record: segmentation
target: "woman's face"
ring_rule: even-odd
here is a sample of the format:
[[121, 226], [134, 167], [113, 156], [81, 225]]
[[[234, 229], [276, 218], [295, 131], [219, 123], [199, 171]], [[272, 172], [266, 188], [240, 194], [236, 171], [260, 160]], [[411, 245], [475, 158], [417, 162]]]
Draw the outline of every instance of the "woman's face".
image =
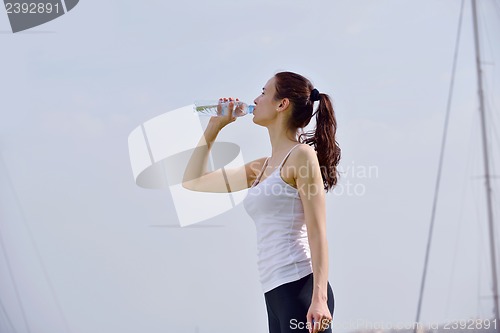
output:
[[276, 90], [275, 89], [275, 79], [273, 76], [266, 84], [263, 89], [261, 95], [254, 99], [255, 108], [253, 113], [254, 115], [253, 121], [257, 124], [264, 125], [277, 116], [277, 108], [280, 102], [275, 100], [274, 98]]

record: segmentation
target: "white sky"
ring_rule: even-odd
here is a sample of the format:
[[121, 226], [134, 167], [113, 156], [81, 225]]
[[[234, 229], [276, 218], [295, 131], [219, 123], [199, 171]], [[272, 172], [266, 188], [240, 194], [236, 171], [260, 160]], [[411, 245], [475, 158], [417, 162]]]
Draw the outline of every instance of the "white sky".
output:
[[[85, 0], [63, 17], [23, 33], [11, 34], [6, 12], [0, 10], [1, 77], [0, 140], [0, 232], [4, 245], [0, 259], [0, 299], [6, 311], [0, 311], [0, 332], [28, 332], [9, 271], [13, 276], [31, 332], [44, 333], [66, 332], [65, 319], [71, 333], [196, 332], [233, 332], [250, 333], [267, 331], [267, 317], [257, 273], [254, 224], [241, 205], [202, 224], [220, 227], [200, 228], [171, 228], [178, 223], [169, 190], [145, 190], [135, 185], [130, 166], [127, 143], [128, 134], [144, 121], [197, 100], [232, 95], [251, 102], [260, 92], [263, 85], [278, 70], [293, 70], [310, 78], [319, 90], [332, 95], [339, 125], [338, 140], [342, 149], [342, 168], [351, 170], [342, 180], [338, 192], [327, 195], [330, 279], [335, 295], [334, 327], [342, 332], [356, 329], [356, 322], [397, 324], [414, 322], [432, 203], [460, 4], [450, 0], [400, 1], [393, 0], [319, 1], [220, 1], [146, 2]], [[470, 5], [467, 1], [443, 177], [422, 316], [428, 322], [492, 315], [490, 278], [484, 194], [481, 179], [482, 165]], [[494, 0], [480, 1], [483, 56], [492, 150], [499, 151], [499, 48], [492, 43], [500, 34], [500, 5]], [[225, 128], [218, 140], [239, 143], [247, 161], [271, 153], [266, 130], [255, 126], [248, 116]], [[372, 166], [378, 171], [367, 177], [354, 173]], [[495, 211], [498, 217], [498, 178], [494, 179]], [[348, 194], [348, 183], [363, 190], [363, 195]], [[494, 172], [499, 175], [498, 152], [493, 161]]]

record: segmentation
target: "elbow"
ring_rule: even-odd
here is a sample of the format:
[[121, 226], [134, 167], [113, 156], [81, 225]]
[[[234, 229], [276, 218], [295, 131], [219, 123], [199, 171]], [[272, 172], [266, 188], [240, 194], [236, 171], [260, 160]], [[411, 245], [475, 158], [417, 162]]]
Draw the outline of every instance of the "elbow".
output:
[[187, 181], [183, 179], [182, 184], [181, 182], [182, 187], [188, 190], [195, 191], [195, 187], [193, 183], [193, 181]]
[[190, 190], [194, 190], [194, 179], [190, 179], [193, 177], [189, 177], [187, 173], [185, 172], [182, 178], [182, 180], [181, 184], [183, 188]]
[[182, 187], [188, 190], [195, 191], [200, 191], [199, 180], [200, 179], [190, 179], [184, 178], [181, 183]]

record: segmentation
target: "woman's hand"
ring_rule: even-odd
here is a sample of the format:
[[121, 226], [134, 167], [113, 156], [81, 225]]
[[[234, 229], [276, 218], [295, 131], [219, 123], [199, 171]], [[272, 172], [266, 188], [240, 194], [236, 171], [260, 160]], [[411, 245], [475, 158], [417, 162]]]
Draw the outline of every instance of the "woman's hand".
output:
[[311, 327], [310, 332], [315, 333], [323, 331], [329, 327], [331, 322], [332, 318], [331, 314], [327, 305], [327, 302], [316, 299], [312, 301], [307, 314], [307, 327]]
[[236, 105], [236, 109], [235, 107], [234, 114], [237, 116], [235, 117], [243, 116], [247, 113], [246, 110], [249, 107], [245, 103], [239, 102], [237, 98], [236, 100], [237, 104]]
[[214, 126], [219, 130], [220, 130], [227, 125], [235, 121], [237, 117], [233, 116], [234, 106], [235, 103], [233, 99], [229, 99], [227, 114], [223, 116], [222, 109], [222, 99], [219, 99], [219, 102], [217, 108], [217, 116], [212, 116], [209, 121], [209, 126]]

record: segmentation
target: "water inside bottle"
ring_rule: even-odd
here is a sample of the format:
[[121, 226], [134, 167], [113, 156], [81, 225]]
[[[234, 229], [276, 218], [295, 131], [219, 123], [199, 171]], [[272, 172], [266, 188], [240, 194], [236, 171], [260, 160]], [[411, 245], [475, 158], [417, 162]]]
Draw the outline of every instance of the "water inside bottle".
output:
[[[199, 101], [195, 102], [195, 106], [194, 111], [198, 114], [204, 116], [222, 116], [227, 115], [230, 99], [221, 99], [220, 102], [221, 109], [218, 111], [219, 102], [211, 101]], [[254, 105], [249, 105], [237, 99], [233, 101], [235, 102], [235, 107], [233, 112], [234, 116], [238, 117], [253, 113]]]

